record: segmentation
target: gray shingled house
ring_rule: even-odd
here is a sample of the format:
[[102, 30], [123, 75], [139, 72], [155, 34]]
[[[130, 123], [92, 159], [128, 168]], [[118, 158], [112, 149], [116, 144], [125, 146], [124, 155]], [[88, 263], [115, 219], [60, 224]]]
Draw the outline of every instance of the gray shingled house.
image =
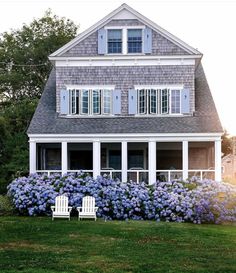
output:
[[95, 177], [101, 174], [108, 174], [123, 180], [146, 181], [151, 184], [158, 179], [167, 180], [181, 177], [185, 179], [193, 175], [221, 180], [221, 142], [222, 128], [201, 63], [202, 54], [127, 5], [123, 4], [87, 30], [49, 56], [55, 67], [50, 75], [42, 96], [28, 130], [30, 149], [30, 173], [75, 172], [82, 170], [91, 174]]

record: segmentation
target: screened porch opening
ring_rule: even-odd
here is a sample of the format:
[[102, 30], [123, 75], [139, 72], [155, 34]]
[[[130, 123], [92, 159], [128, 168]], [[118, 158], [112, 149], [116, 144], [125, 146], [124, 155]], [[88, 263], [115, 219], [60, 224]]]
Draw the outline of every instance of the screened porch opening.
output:
[[121, 143], [101, 143], [101, 175], [108, 175], [112, 178], [121, 180], [122, 171], [121, 170]]
[[156, 179], [159, 181], [170, 181], [176, 179], [181, 179], [183, 174], [182, 167], [183, 169], [182, 162], [182, 142], [158, 142], [156, 145], [156, 166], [157, 174]]
[[92, 143], [68, 143], [68, 168], [69, 172], [79, 172], [82, 170], [87, 173], [92, 174], [93, 170], [93, 148]]
[[138, 182], [143, 182], [148, 183], [148, 143], [128, 143], [127, 147], [128, 167], [128, 171], [127, 173], [128, 177], [128, 181], [133, 180], [131, 181]]
[[36, 148], [37, 152], [35, 153], [37, 154], [36, 165], [37, 172], [42, 173], [47, 173], [48, 171], [55, 172], [58, 170], [60, 173], [61, 169], [61, 143], [37, 143]]
[[196, 177], [202, 180], [203, 179], [215, 179], [215, 153], [214, 142], [189, 142], [188, 147], [188, 153], [189, 177]]

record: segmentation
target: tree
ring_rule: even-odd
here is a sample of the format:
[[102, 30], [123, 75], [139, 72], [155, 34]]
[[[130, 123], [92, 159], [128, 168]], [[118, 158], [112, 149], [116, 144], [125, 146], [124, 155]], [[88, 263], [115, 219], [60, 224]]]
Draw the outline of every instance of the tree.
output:
[[15, 177], [21, 175], [26, 175], [28, 172], [28, 138], [26, 134], [27, 129], [50, 71], [52, 69], [52, 65], [48, 59], [48, 55], [56, 50], [73, 38], [76, 34], [78, 27], [70, 20], [53, 15], [49, 9], [42, 18], [37, 20], [35, 18], [29, 26], [23, 25], [22, 29], [9, 32], [4, 32], [0, 37], [0, 194], [6, 192], [6, 186]]
[[20, 99], [28, 97], [31, 98], [40, 97], [42, 90], [52, 66], [48, 58], [50, 54], [75, 37], [78, 28], [71, 20], [64, 18], [60, 18], [57, 16], [52, 14], [51, 10], [47, 10], [41, 19], [35, 20], [29, 25], [24, 25], [21, 29], [3, 33], [0, 37], [0, 101], [11, 101], [12, 104]]
[[222, 138], [222, 150], [223, 156], [225, 156], [233, 152], [233, 144], [232, 139], [229, 135], [225, 129], [224, 131], [224, 135], [223, 133], [221, 140]]

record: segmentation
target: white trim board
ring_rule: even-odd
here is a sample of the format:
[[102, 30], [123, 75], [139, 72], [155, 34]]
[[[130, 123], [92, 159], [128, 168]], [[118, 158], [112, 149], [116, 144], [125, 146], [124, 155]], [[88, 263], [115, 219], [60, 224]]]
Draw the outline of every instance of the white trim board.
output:
[[[92, 26], [80, 34], [78, 36], [68, 43], [50, 55], [50, 57], [54, 57], [59, 56], [68, 50], [87, 37], [93, 32], [101, 28], [115, 18], [116, 20], [119, 15], [119, 12], [120, 13], [124, 11], [128, 12], [141, 22], [155, 31], [156, 31], [169, 40], [186, 51], [190, 54], [201, 54], [200, 52], [187, 44], [161, 27], [152, 21], [135, 10], [126, 4], [122, 4], [122, 5], [109, 14]], [[123, 18], [121, 19], [125, 19], [124, 16], [124, 12], [123, 14]]]
[[41, 143], [52, 142], [58, 143], [63, 142], [73, 143], [78, 142], [82, 142], [82, 143], [99, 141], [100, 142], [124, 142], [122, 141], [131, 142], [147, 142], [151, 141], [160, 142], [171, 142], [194, 141], [221, 141], [221, 134], [167, 134], [166, 135], [162, 134], [122, 134], [112, 135], [106, 134], [100, 135], [102, 134], [86, 135], [46, 135], [35, 135], [29, 134], [29, 142], [37, 142]]
[[175, 59], [173, 60], [169, 59], [161, 60], [157, 58], [149, 59], [142, 59], [133, 57], [133, 58], [126, 59], [122, 59], [112, 58], [100, 60], [99, 59], [77, 60], [58, 60], [55, 62], [55, 66], [58, 67], [87, 67], [92, 66], [90, 67], [103, 66], [156, 66], [177, 65], [194, 65], [196, 64], [194, 59]]

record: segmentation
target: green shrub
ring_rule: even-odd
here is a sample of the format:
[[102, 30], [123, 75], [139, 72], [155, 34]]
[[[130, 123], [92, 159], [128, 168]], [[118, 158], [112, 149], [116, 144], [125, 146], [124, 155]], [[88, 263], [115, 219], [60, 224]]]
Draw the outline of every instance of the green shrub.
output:
[[5, 195], [0, 195], [0, 215], [7, 215], [12, 214], [14, 210], [12, 202], [9, 196]]

